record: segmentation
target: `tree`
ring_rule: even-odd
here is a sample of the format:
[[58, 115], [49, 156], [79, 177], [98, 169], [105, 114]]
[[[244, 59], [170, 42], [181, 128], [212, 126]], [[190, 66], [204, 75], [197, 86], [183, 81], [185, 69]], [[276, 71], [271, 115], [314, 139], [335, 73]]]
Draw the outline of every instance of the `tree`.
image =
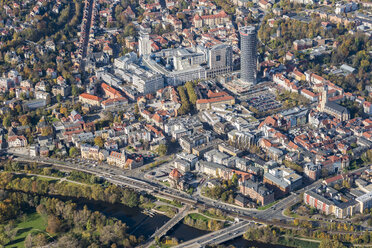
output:
[[372, 220], [371, 216], [368, 220], [368, 225], [371, 226], [372, 226]]
[[233, 185], [238, 186], [238, 178], [237, 174], [234, 173], [231, 180]]
[[28, 125], [30, 123], [30, 119], [28, 115], [23, 115], [19, 117], [19, 120], [23, 126]]
[[68, 115], [68, 111], [66, 107], [61, 107], [60, 109], [60, 113], [64, 115], [66, 118]]
[[[4, 244], [5, 245], [11, 241], [9, 240], [13, 240], [17, 232], [18, 231], [14, 228], [14, 224], [12, 223], [9, 224], [4, 226], [5, 225], [1, 225], [0, 228], [0, 245], [2, 248]], [[9, 206], [7, 207], [11, 207], [13, 206]]]
[[194, 105], [196, 104], [197, 98], [192, 82], [188, 81], [185, 85], [188, 95], [190, 102]]
[[65, 235], [60, 238], [59, 239], [55, 246], [52, 247], [61, 248], [74, 247], [78, 248], [81, 247], [77, 239], [75, 238], [71, 235]]
[[134, 113], [136, 116], [139, 115], [139, 109], [138, 104], [135, 104], [134, 111]]
[[33, 244], [33, 238], [31, 233], [29, 233], [26, 237], [24, 243], [25, 248], [31, 248]]
[[101, 148], [104, 146], [104, 141], [102, 137], [100, 136], [96, 136], [94, 139], [94, 141], [95, 145]]
[[20, 170], [20, 166], [19, 163], [15, 161], [16, 162], [12, 162], [11, 164], [13, 172], [14, 171], [19, 171]]
[[43, 128], [41, 132], [41, 135], [44, 136], [48, 136], [53, 134], [53, 130], [52, 127], [48, 126], [48, 127]]
[[156, 152], [161, 156], [163, 156], [167, 154], [168, 149], [167, 145], [163, 144], [160, 144], [157, 148]]
[[46, 238], [44, 234], [42, 233], [37, 234], [33, 239], [34, 244], [35, 242], [35, 246], [43, 246], [47, 244], [48, 243]]
[[79, 93], [79, 89], [74, 85], [72, 85], [71, 92], [71, 93], [75, 98]]
[[11, 120], [9, 116], [8, 116], [4, 118], [2, 123], [4, 127], [8, 128], [8, 126], [9, 128], [11, 124]]
[[331, 248], [329, 247], [336, 248], [345, 248], [345, 246], [343, 244], [336, 240], [324, 239], [322, 239], [321, 244], [320, 242], [319, 248]]
[[59, 231], [61, 227], [61, 222], [58, 218], [53, 215], [49, 215], [51, 216], [48, 216], [48, 224], [46, 230], [49, 233], [53, 234], [57, 234]]
[[60, 94], [59, 93], [56, 97], [57, 102], [60, 103], [62, 100], [62, 95]]
[[299, 220], [297, 219], [295, 219], [293, 224], [296, 226], [300, 225], [299, 224]]
[[37, 213], [39, 213], [41, 215], [45, 215], [47, 214], [47, 210], [44, 204], [39, 204], [41, 205], [38, 205], [36, 209]]
[[69, 156], [71, 157], [75, 157], [78, 153], [78, 149], [75, 147], [71, 147], [69, 151]]
[[186, 94], [183, 86], [179, 86], [177, 89], [179, 95], [181, 99], [181, 106], [178, 111], [179, 114], [181, 115], [186, 114], [190, 112], [190, 104]]

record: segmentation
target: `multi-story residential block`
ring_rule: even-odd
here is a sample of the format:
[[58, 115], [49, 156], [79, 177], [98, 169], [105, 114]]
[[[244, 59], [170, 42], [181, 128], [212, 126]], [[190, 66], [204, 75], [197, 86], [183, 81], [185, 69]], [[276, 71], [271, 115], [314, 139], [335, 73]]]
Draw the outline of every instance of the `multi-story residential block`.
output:
[[309, 205], [317, 209], [321, 212], [327, 215], [333, 214], [338, 218], [344, 218], [352, 216], [356, 213], [358, 213], [360, 209], [358, 207], [358, 202], [353, 199], [347, 197], [343, 195], [336, 190], [330, 187], [324, 186], [320, 186], [320, 187], [304, 192], [304, 203]]
[[54, 96], [61, 95], [63, 97], [65, 97], [69, 95], [71, 91], [71, 87], [69, 85], [65, 84], [60, 84], [62, 85], [54, 85], [52, 88], [52, 93]]
[[127, 159], [125, 152], [118, 152], [112, 151], [108, 157], [107, 158], [107, 162], [108, 164], [117, 166], [121, 168], [125, 168], [126, 163]]
[[182, 136], [179, 140], [180, 145], [183, 149], [186, 152], [191, 153], [192, 149], [193, 148], [209, 142], [210, 142], [212, 138], [211, 137], [210, 135], [200, 134], [196, 133], [196, 134], [189, 136]]
[[24, 147], [28, 145], [27, 140], [24, 136], [19, 136], [15, 135], [13, 136], [9, 136], [7, 141], [9, 149], [10, 148]]
[[264, 173], [264, 183], [267, 184], [269, 188], [271, 188], [275, 191], [276, 195], [277, 196], [281, 196], [287, 194], [292, 190], [294, 190], [298, 188], [302, 185], [302, 176], [301, 176], [297, 174], [292, 170], [288, 168], [284, 167], [280, 167], [280, 168], [269, 169], [267, 173]]
[[35, 99], [40, 100], [45, 100], [46, 104], [49, 104], [51, 101], [50, 93], [49, 93], [42, 91], [36, 91], [35, 94]]
[[249, 179], [247, 180], [240, 180], [239, 183], [240, 193], [256, 201], [262, 205], [265, 205], [275, 201], [275, 197], [274, 199], [274, 192], [273, 190], [269, 190], [263, 183], [257, 182]]
[[151, 47], [150, 34], [149, 36], [150, 30], [146, 29], [147, 28], [142, 28], [139, 33], [139, 55], [149, 55], [151, 52]]
[[316, 165], [311, 162], [308, 162], [304, 167], [304, 173], [306, 176], [308, 178], [314, 181], [318, 179], [320, 175], [321, 169], [319, 165]]
[[299, 51], [299, 50], [303, 50], [309, 48], [311, 48], [313, 45], [313, 40], [311, 39], [303, 39], [299, 40], [295, 40], [293, 43], [294, 50]]
[[193, 19], [193, 23], [196, 28], [200, 28], [206, 26], [215, 26], [221, 24], [225, 24], [229, 21], [229, 17], [223, 10], [218, 13], [213, 15], [204, 15], [200, 16], [199, 14], [196, 14]]
[[370, 209], [372, 206], [372, 191], [369, 192], [360, 196], [355, 199], [355, 201], [359, 203], [359, 212], [363, 214], [366, 209]]

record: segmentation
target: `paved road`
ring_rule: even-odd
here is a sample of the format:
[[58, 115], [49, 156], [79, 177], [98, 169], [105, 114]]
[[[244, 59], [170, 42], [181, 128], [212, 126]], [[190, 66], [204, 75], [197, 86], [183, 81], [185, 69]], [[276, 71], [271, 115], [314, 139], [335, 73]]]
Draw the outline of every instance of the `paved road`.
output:
[[202, 247], [208, 245], [213, 245], [220, 244], [227, 241], [228, 240], [233, 239], [240, 236], [244, 234], [249, 226], [252, 226], [256, 224], [253, 222], [246, 221], [242, 221], [240, 222], [232, 225], [226, 228], [210, 233], [189, 241], [183, 243], [179, 245], [175, 246], [175, 248], [191, 248]]
[[196, 204], [196, 200], [186, 193], [159, 185], [154, 183], [125, 176], [124, 177], [122, 169], [119, 173], [114, 170], [105, 168], [100, 166], [95, 167], [84, 165], [75, 164], [48, 158], [30, 158], [29, 156], [18, 154], [18, 159], [29, 163], [35, 162], [47, 164], [51, 164], [55, 166], [60, 167], [71, 170], [76, 170], [95, 175], [101, 177], [110, 182], [119, 185], [129, 187], [135, 189], [139, 191], [145, 191], [149, 193], [155, 193], [164, 196], [164, 197], [174, 199], [187, 204]]
[[[150, 193], [158, 194], [167, 198], [174, 199], [187, 204], [198, 205], [203, 205], [206, 207], [210, 207], [217, 208], [224, 211], [233, 216], [247, 219], [248, 218], [253, 218], [258, 221], [263, 221], [261, 222], [276, 220], [290, 221], [294, 218], [283, 215], [283, 210], [284, 210], [298, 201], [300, 202], [299, 195], [309, 189], [316, 187], [321, 184], [321, 179], [302, 189], [292, 193], [293, 194], [283, 199], [273, 206], [265, 210], [260, 211], [255, 209], [248, 209], [214, 200], [199, 195], [193, 197], [183, 192], [154, 183], [141, 178], [142, 179], [133, 178], [125, 176], [126, 172], [118, 168], [102, 165], [94, 167], [90, 164], [75, 164], [48, 158], [31, 158], [26, 155], [18, 155], [29, 162], [40, 162], [57, 166], [73, 170], [77, 170], [103, 177], [107, 180], [115, 184], [133, 188], [139, 191], [146, 191]], [[364, 170], [366, 168], [360, 168], [351, 172], [356, 172]]]
[[155, 241], [155, 237], [159, 238], [159, 239], [163, 236], [180, 221], [188, 214], [190, 207], [190, 205], [186, 205], [184, 208], [171, 219], [166, 223], [159, 229], [155, 231], [155, 232], [150, 238], [144, 246], [145, 247], [151, 247], [151, 245], [153, 245]]

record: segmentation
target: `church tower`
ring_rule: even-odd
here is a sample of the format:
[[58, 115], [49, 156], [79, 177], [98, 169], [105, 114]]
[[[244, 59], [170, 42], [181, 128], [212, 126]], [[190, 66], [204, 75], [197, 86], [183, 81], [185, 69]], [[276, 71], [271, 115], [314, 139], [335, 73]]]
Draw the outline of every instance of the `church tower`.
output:
[[323, 91], [321, 96], [320, 109], [321, 112], [324, 112], [325, 107], [328, 102], [328, 85], [324, 85]]

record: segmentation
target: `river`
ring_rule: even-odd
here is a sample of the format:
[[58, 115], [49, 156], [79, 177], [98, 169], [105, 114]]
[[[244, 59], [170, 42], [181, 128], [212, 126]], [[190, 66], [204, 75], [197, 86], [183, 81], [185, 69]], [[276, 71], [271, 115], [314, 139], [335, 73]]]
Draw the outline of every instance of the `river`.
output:
[[[151, 217], [141, 212], [143, 210], [137, 207], [133, 208], [120, 204], [100, 203], [96, 203], [89, 200], [89, 203], [83, 202], [78, 203], [81, 205], [87, 204], [88, 208], [95, 211], [99, 211], [103, 213], [109, 217], [114, 217], [126, 223], [129, 227], [128, 233], [136, 236], [140, 236], [142, 235], [146, 238], [150, 237], [154, 232], [168, 221], [169, 217], [160, 214], [156, 214], [152, 217]], [[205, 231], [202, 231], [184, 224], [180, 222], [173, 228], [167, 233], [168, 236], [175, 237], [179, 240], [185, 241], [190, 240], [205, 234], [209, 232]]]
[[290, 248], [292, 247], [282, 245], [272, 244], [263, 243], [256, 241], [250, 241], [246, 240], [242, 237], [240, 237], [235, 239], [224, 243], [223, 245], [227, 246], [232, 245], [237, 248], [253, 247], [262, 248]]
[[[52, 195], [48, 197], [54, 197], [64, 201], [71, 201], [76, 203], [79, 208], [83, 208], [85, 204], [90, 210], [102, 212], [104, 214], [108, 217], [113, 217], [118, 219], [127, 224], [128, 228], [128, 233], [138, 237], [142, 235], [147, 239], [159, 228], [165, 224], [170, 218], [161, 214], [154, 214], [152, 217], [142, 213], [143, 209], [136, 207], [129, 207], [122, 204], [112, 204], [107, 202], [97, 201], [71, 197]], [[190, 226], [186, 225], [181, 221], [167, 233], [167, 236], [177, 238], [181, 243], [198, 237], [208, 233], [208, 231], [199, 230]], [[239, 247], [286, 248], [289, 246], [274, 245], [257, 242], [247, 241], [242, 238], [238, 238], [225, 243], [224, 245], [232, 245], [237, 248]], [[12, 191], [11, 189], [6, 191]]]
[[[154, 232], [169, 220], [168, 216], [157, 214], [151, 217], [142, 213], [142, 209], [138, 208], [132, 208], [119, 204], [111, 204], [107, 203], [103, 204], [95, 204], [90, 203], [88, 208], [103, 212], [107, 216], [114, 217], [126, 223], [129, 227], [128, 233], [138, 236], [142, 235], [146, 238], [150, 237]], [[197, 229], [179, 222], [178, 224], [167, 233], [167, 236], [176, 238], [180, 241], [184, 242], [198, 237], [208, 233], [209, 232]], [[249, 247], [270, 248], [289, 248], [288, 246], [268, 244], [252, 241], [247, 241], [241, 237], [224, 243], [225, 246], [232, 245], [237, 248]]]

